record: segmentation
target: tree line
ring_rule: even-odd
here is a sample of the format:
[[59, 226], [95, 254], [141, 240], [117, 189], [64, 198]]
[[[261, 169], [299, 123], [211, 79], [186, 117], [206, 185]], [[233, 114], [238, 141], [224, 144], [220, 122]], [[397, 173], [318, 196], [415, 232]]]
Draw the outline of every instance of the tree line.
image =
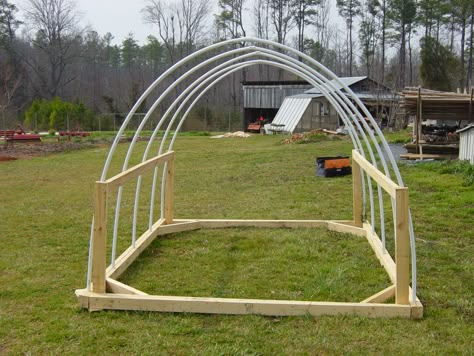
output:
[[[316, 59], [340, 76], [367, 75], [391, 87], [400, 89], [406, 86], [422, 85], [431, 89], [452, 90], [472, 87], [473, 64], [474, 0], [336, 0], [337, 11], [344, 22], [338, 21], [332, 16], [330, 0], [219, 0], [214, 14], [211, 0], [147, 0], [141, 12], [144, 23], [152, 24], [154, 29], [143, 44], [139, 43], [131, 33], [117, 43], [112, 33], [100, 34], [91, 28], [81, 26], [81, 17], [74, 0], [25, 0], [21, 19], [17, 7], [9, 0], [0, 0], [0, 111], [12, 121], [19, 119], [14, 114], [32, 113], [31, 105], [38, 105], [41, 100], [50, 102], [49, 107], [55, 107], [60, 100], [84, 107], [91, 113], [114, 113], [120, 120], [152, 81], [181, 58], [206, 45], [227, 39], [250, 35], [272, 40], [292, 46]], [[216, 120], [231, 108], [234, 113], [239, 111], [242, 99], [239, 83], [244, 80], [296, 79], [291, 75], [272, 68], [247, 68], [224, 80], [210, 93], [202, 98], [201, 107], [207, 106], [206, 115]], [[49, 118], [39, 121], [46, 123], [63, 121]], [[170, 78], [162, 87], [167, 88], [174, 78]], [[145, 110], [152, 104], [145, 102], [141, 110]], [[199, 107], [195, 115], [203, 112]]]

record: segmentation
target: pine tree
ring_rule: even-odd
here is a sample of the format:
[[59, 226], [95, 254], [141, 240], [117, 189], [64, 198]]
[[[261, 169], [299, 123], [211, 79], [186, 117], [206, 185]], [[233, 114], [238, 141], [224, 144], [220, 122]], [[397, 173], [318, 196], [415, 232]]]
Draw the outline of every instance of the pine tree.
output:
[[395, 31], [396, 34], [395, 39], [400, 43], [399, 60], [399, 66], [398, 87], [402, 89], [405, 85], [406, 75], [406, 58], [407, 36], [409, 32], [413, 29], [413, 24], [416, 18], [417, 10], [415, 0], [390, 0], [390, 8], [389, 17], [392, 27]]
[[340, 14], [346, 21], [346, 25], [348, 29], [349, 33], [349, 44], [348, 42], [349, 50], [349, 57], [348, 70], [349, 76], [352, 76], [353, 56], [353, 48], [352, 33], [356, 17], [361, 14], [361, 5], [360, 0], [337, 0], [337, 6]]

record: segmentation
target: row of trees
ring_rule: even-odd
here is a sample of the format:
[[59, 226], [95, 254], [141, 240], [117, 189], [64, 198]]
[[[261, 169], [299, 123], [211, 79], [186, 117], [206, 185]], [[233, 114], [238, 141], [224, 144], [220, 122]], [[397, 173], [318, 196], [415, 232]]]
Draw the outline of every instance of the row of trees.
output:
[[[441, 89], [451, 89], [455, 86], [464, 87], [472, 85], [472, 77], [474, 9], [474, 2], [469, 0], [367, 0], [363, 2], [359, 0], [336, 0], [340, 15], [346, 20], [349, 39], [347, 43], [349, 55], [348, 71], [350, 75], [354, 67], [353, 56], [353, 48], [355, 44], [352, 37], [355, 20], [359, 19], [359, 33], [361, 61], [366, 67], [366, 72], [371, 76], [373, 70], [379, 62], [380, 74], [375, 73], [381, 81], [385, 79], [387, 45], [396, 47], [397, 53], [393, 59], [399, 61], [398, 76], [394, 84], [399, 88], [407, 85], [412, 85], [419, 82], [416, 73], [416, 68], [421, 62], [416, 58], [420, 50], [413, 48], [414, 40], [421, 38], [420, 44], [421, 52], [425, 53], [421, 66], [426, 68], [421, 71], [421, 78], [426, 86], [437, 81], [427, 68], [435, 63], [445, 71], [450, 72], [447, 84]], [[458, 64], [456, 70], [452, 70], [453, 59]]]
[[[315, 58], [339, 75], [367, 75], [396, 88], [420, 84], [437, 89], [451, 90], [472, 85], [474, 5], [473, 0], [337, 0], [337, 10], [346, 23], [344, 27], [331, 17], [331, 0], [218, 0], [218, 11], [213, 14], [211, 0], [147, 0], [142, 12], [144, 22], [154, 25], [155, 31], [141, 45], [131, 34], [117, 42], [111, 33], [99, 34], [92, 29], [81, 27], [80, 17], [74, 0], [24, 0], [23, 17], [19, 19], [17, 7], [8, 0], [0, 0], [0, 83], [3, 89], [0, 94], [0, 107], [1, 111], [25, 111], [34, 99], [52, 99], [59, 97], [66, 101], [82, 103], [93, 112], [121, 113], [128, 111], [144, 89], [160, 74], [180, 59], [204, 45], [225, 39], [252, 35], [290, 45]], [[241, 105], [240, 81], [284, 78], [285, 74], [273, 69], [251, 68], [222, 81], [203, 101], [217, 114], [225, 108], [233, 107], [236, 112]], [[151, 104], [144, 103], [143, 111]], [[162, 86], [168, 86], [173, 78]]]

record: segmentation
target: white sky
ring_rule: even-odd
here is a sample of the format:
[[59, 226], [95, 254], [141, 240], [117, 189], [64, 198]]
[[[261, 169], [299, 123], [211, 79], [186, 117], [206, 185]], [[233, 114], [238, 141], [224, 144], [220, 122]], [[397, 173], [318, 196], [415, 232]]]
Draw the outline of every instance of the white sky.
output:
[[114, 42], [120, 42], [131, 32], [135, 35], [133, 36], [143, 44], [147, 36], [153, 32], [153, 28], [149, 25], [143, 22], [142, 15], [140, 11], [145, 5], [145, 0], [77, 0], [78, 7], [83, 14], [83, 24], [90, 25], [102, 36], [107, 32], [111, 32], [114, 37]]
[[[133, 33], [135, 38], [143, 45], [146, 41], [146, 37], [151, 34], [158, 36], [156, 32], [156, 28], [144, 23], [140, 10], [146, 6], [146, 0], [76, 0], [77, 6], [82, 15], [82, 25], [89, 25], [102, 36], [109, 32], [113, 35], [115, 44], [120, 44], [125, 37], [131, 32]], [[27, 0], [10, 0], [10, 2], [15, 4], [20, 9], [19, 18], [23, 17], [21, 10]], [[332, 14], [338, 17], [335, 7], [335, 1], [330, 1], [333, 7]], [[217, 0], [210, 0], [213, 4], [213, 9], [217, 11]], [[246, 7], [251, 8], [253, 4], [253, 0], [247, 0]], [[252, 28], [250, 23], [246, 26], [249, 34], [252, 34]]]

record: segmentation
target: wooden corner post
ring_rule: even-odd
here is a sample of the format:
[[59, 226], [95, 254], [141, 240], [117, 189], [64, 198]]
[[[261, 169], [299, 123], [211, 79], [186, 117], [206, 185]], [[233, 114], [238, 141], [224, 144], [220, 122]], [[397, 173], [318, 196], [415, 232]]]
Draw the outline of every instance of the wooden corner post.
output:
[[99, 293], [104, 293], [106, 288], [106, 281], [105, 277], [106, 269], [106, 256], [107, 234], [107, 199], [108, 187], [107, 183], [97, 181], [95, 187], [95, 197], [94, 220], [92, 256], [92, 292]]
[[164, 206], [165, 210], [164, 215], [165, 220], [165, 224], [172, 224], [174, 217], [174, 157], [166, 162], [166, 171], [165, 202]]
[[396, 275], [396, 304], [409, 304], [409, 273], [410, 255], [409, 232], [409, 221], [408, 198], [408, 188], [400, 188], [402, 187], [396, 189], [395, 197], [396, 213], [395, 249]]
[[353, 191], [353, 213], [354, 225], [357, 227], [363, 227], [362, 214], [363, 207], [362, 186], [362, 175], [361, 168], [358, 162], [354, 158], [352, 161], [352, 169]]

